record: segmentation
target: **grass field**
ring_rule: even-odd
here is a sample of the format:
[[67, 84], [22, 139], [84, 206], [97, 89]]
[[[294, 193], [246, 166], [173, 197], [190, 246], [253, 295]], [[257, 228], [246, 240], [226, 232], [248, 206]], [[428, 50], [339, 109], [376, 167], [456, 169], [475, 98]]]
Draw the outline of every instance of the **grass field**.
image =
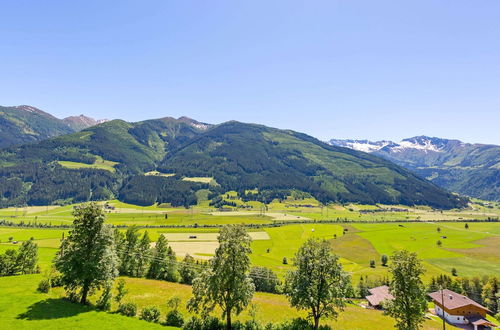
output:
[[[54, 289], [48, 294], [36, 293], [36, 287], [42, 275], [24, 275], [0, 278], [0, 323], [1, 329], [65, 329], [88, 328], [90, 324], [93, 329], [175, 329], [142, 321], [137, 318], [129, 318], [116, 314], [96, 311], [90, 307], [73, 304], [62, 298], [64, 293], [61, 288]], [[124, 301], [135, 302], [138, 306], [139, 310], [146, 306], [157, 305], [162, 312], [162, 320], [168, 310], [166, 303], [169, 298], [176, 296], [181, 299], [180, 311], [187, 317], [185, 305], [191, 294], [191, 287], [184, 285], [166, 282], [134, 278], [125, 278], [129, 292]], [[335, 329], [388, 329], [393, 327], [393, 321], [379, 311], [366, 309], [350, 304], [340, 315], [337, 321], [324, 320], [324, 324], [329, 324]], [[261, 323], [280, 322], [287, 318], [305, 316], [304, 312], [298, 312], [290, 307], [284, 296], [264, 293], [255, 293], [252, 303], [257, 307], [257, 318]], [[424, 329], [440, 329], [440, 323], [434, 319], [428, 319], [425, 324]], [[246, 320], [250, 318], [248, 311], [244, 311], [237, 319]], [[113, 311], [117, 307], [113, 304]]]
[[[354, 204], [344, 205], [334, 204], [322, 207], [316, 200], [309, 198], [298, 200], [288, 199], [280, 202], [276, 200], [265, 206], [261, 203], [253, 201], [244, 202], [236, 198], [236, 192], [229, 192], [222, 195], [227, 200], [235, 203], [241, 207], [227, 207], [232, 211], [221, 212], [209, 206], [209, 200], [200, 200], [199, 204], [188, 209], [182, 208], [174, 208], [166, 204], [142, 207], [112, 200], [106, 203], [113, 208], [107, 210], [109, 223], [120, 225], [211, 225], [237, 223], [244, 223], [267, 224], [276, 221], [297, 221], [320, 220], [360, 222], [375, 221], [387, 222], [392, 221], [429, 221], [452, 220], [464, 221], [475, 219], [500, 218], [500, 209], [496, 203], [491, 209], [477, 204], [472, 204], [469, 208], [461, 210], [438, 211], [425, 207], [411, 207], [399, 205], [360, 205]], [[0, 219], [4, 218], [13, 222], [35, 222], [57, 224], [69, 224], [72, 220], [73, 204], [63, 206], [38, 206], [0, 209]], [[200, 196], [205, 194], [200, 191]]]
[[[140, 228], [141, 233], [147, 230], [153, 242], [164, 234], [180, 258], [187, 252], [200, 259], [210, 259], [217, 246], [216, 237], [219, 229], [215, 227], [203, 228], [202, 225], [220, 225], [232, 223], [257, 224], [249, 230], [254, 238], [250, 258], [253, 265], [269, 267], [281, 278], [291, 269], [295, 252], [310, 236], [328, 239], [333, 251], [339, 256], [345, 270], [351, 273], [354, 283], [362, 276], [376, 277], [387, 276], [389, 270], [379, 264], [382, 254], [390, 255], [394, 250], [405, 249], [418, 253], [426, 269], [425, 281], [431, 276], [445, 273], [450, 274], [451, 268], [457, 268], [459, 276], [500, 275], [500, 222], [468, 222], [469, 229], [465, 229], [465, 222], [427, 222], [425, 218], [447, 217], [467, 219], [485, 217], [497, 214], [498, 210], [484, 208], [439, 212], [424, 208], [414, 208], [408, 211], [363, 213], [386, 206], [350, 205], [333, 205], [322, 208], [312, 200], [303, 200], [302, 203], [287, 201], [271, 203], [265, 210], [258, 202], [251, 202], [253, 208], [247, 211], [240, 209], [230, 212], [214, 212], [206, 202], [189, 209], [173, 208], [168, 205], [157, 205], [142, 207], [109, 200], [108, 205], [114, 207], [107, 215], [107, 223], [133, 225], [190, 225], [199, 224], [199, 228]], [[72, 304], [61, 298], [64, 293], [59, 288], [48, 294], [35, 293], [35, 288], [42, 274], [0, 278], [0, 329], [60, 329], [77, 328], [91, 323], [95, 329], [134, 328], [160, 328], [160, 326]], [[39, 263], [43, 272], [49, 268], [60, 244], [60, 239], [67, 230], [0, 227], [0, 254], [9, 248], [18, 248], [23, 241], [33, 237], [39, 247]], [[166, 301], [175, 294], [183, 300], [181, 311], [187, 315], [184, 305], [192, 293], [189, 286], [166, 282], [129, 278], [127, 282], [130, 292], [125, 300], [133, 301], [141, 307], [157, 304], [164, 314], [167, 310]], [[16, 222], [24, 221], [71, 224], [73, 205], [0, 209], [0, 218]], [[393, 327], [393, 321], [379, 312], [350, 305], [336, 322], [328, 321], [336, 329], [387, 329]], [[258, 319], [263, 323], [282, 321], [285, 314], [287, 318], [305, 315], [290, 308], [284, 296], [259, 293], [252, 299], [258, 310]], [[258, 224], [271, 224], [276, 221], [298, 219], [306, 223], [290, 224], [277, 227], [259, 227]], [[337, 217], [353, 221], [348, 223], [319, 224], [313, 221], [331, 219]], [[424, 329], [439, 329], [441, 324], [436, 320], [427, 320]], [[382, 216], [387, 223], [362, 223], [363, 220], [375, 221]], [[249, 319], [248, 312], [239, 315], [240, 320]], [[396, 222], [409, 217], [417, 222]], [[375, 269], [369, 266], [371, 260], [376, 260]], [[288, 264], [283, 264], [283, 258], [288, 259]], [[188, 239], [195, 234], [198, 239]], [[438, 240], [442, 242], [441, 246], [436, 245]]]
[[110, 160], [105, 160], [101, 157], [100, 156], [96, 156], [96, 160], [91, 164], [82, 163], [78, 162], [66, 161], [58, 161], [58, 163], [62, 166], [66, 168], [72, 169], [87, 168], [99, 169], [106, 170], [111, 172], [115, 172], [115, 170], [114, 166], [118, 164], [118, 162], [108, 161]]
[[[339, 224], [296, 224], [277, 227], [251, 229], [253, 237], [251, 260], [254, 265], [270, 267], [282, 278], [291, 265], [294, 254], [306, 239], [313, 236], [328, 239], [334, 252], [339, 255], [346, 270], [352, 273], [354, 278], [361, 276], [383, 276], [387, 274], [387, 268], [379, 265], [382, 254], [391, 255], [394, 250], [405, 249], [417, 253], [427, 270], [426, 277], [445, 273], [450, 274], [452, 268], [457, 268], [459, 276], [476, 276], [500, 274], [500, 223], [469, 223], [469, 229], [465, 229], [465, 223], [420, 223], [378, 223], [371, 224], [361, 223]], [[152, 240], [156, 241], [160, 235], [165, 234], [180, 258], [187, 253], [202, 259], [209, 259], [217, 246], [216, 239], [218, 228], [142, 228], [140, 232], [148, 231]], [[20, 245], [8, 241], [11, 236], [13, 241], [23, 241], [33, 237], [40, 248], [40, 263], [43, 268], [48, 266], [59, 246], [62, 234], [68, 230], [0, 227], [0, 252], [10, 248], [16, 248]], [[376, 264], [375, 269], [369, 266], [370, 260], [374, 260]], [[189, 235], [197, 235], [198, 239], [189, 239]], [[289, 264], [283, 265], [283, 258], [287, 258]], [[269, 239], [263, 239], [263, 234], [268, 235]], [[438, 240], [442, 242], [441, 246], [436, 245]]]

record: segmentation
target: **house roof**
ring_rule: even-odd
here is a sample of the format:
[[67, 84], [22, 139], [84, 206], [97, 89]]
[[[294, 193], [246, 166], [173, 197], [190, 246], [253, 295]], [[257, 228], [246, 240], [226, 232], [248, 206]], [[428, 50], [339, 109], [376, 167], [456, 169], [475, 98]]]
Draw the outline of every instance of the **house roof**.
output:
[[375, 288], [369, 289], [369, 291], [371, 295], [365, 297], [372, 306], [376, 306], [380, 305], [382, 301], [387, 300], [392, 300], [395, 298], [390, 294], [389, 289], [389, 287], [385, 285], [384, 286], [380, 286]]
[[444, 305], [444, 307], [450, 310], [471, 305], [475, 306], [486, 311], [492, 313], [487, 308], [479, 304], [473, 300], [467, 297], [447, 289], [445, 289], [441, 291], [441, 290], [428, 294], [434, 301], [440, 305]]
[[480, 326], [484, 326], [494, 327], [497, 326], [493, 323], [481, 317], [467, 317], [468, 321], [473, 325]]

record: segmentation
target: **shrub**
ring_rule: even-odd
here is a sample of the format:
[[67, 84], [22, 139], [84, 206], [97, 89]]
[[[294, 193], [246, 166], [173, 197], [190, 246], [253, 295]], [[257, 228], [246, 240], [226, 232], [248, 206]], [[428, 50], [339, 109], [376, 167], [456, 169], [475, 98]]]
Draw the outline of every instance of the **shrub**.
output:
[[184, 323], [183, 315], [178, 311], [176, 310], [172, 310], [168, 312], [165, 319], [165, 325], [170, 326], [178, 327], [182, 327]]
[[277, 293], [279, 284], [278, 278], [274, 272], [270, 269], [263, 267], [252, 267], [250, 272], [250, 276], [255, 286], [256, 291], [264, 292]]
[[458, 273], [456, 268], [452, 268], [451, 272], [452, 276], [457, 276], [458, 274]]
[[382, 266], [385, 266], [383, 267], [387, 266], [388, 258], [388, 256], [384, 254], [384, 255], [381, 256], [381, 260]]
[[112, 287], [109, 283], [104, 289], [101, 296], [97, 302], [96, 305], [97, 308], [104, 311], [109, 311], [111, 308], [112, 293], [111, 291]]
[[141, 312], [140, 319], [150, 322], [158, 323], [160, 319], [160, 314], [161, 316], [160, 310], [155, 306], [151, 306], [149, 307], [145, 307]]
[[61, 274], [57, 274], [59, 275], [52, 276], [50, 281], [51, 285], [51, 287], [59, 287], [63, 286], [62, 280], [62, 276]]
[[50, 280], [48, 279], [42, 279], [39, 283], [37, 289], [37, 291], [43, 293], [47, 293], [50, 291], [51, 285]]
[[194, 317], [190, 317], [184, 324], [182, 329], [185, 330], [198, 330], [203, 329], [203, 324], [202, 320], [198, 318], [193, 316]]
[[120, 304], [125, 295], [129, 292], [128, 291], [125, 287], [125, 282], [123, 279], [119, 279], [117, 283], [117, 289], [116, 287], [117, 293], [114, 299], [118, 304]]
[[375, 268], [375, 260], [370, 260], [370, 266], [371, 268]]
[[137, 313], [137, 306], [133, 303], [123, 303], [125, 304], [120, 304], [118, 309], [118, 313], [123, 315], [132, 317], [136, 315]]
[[[311, 324], [306, 320], [302, 318], [297, 318], [290, 321], [286, 321], [282, 323], [278, 324], [273, 327], [273, 330], [313, 330], [314, 328], [312, 324]], [[321, 325], [318, 329], [323, 330], [331, 330], [331, 327], [325, 325]]]
[[288, 261], [286, 257], [284, 257], [282, 263], [286, 265], [287, 263], [288, 265]]

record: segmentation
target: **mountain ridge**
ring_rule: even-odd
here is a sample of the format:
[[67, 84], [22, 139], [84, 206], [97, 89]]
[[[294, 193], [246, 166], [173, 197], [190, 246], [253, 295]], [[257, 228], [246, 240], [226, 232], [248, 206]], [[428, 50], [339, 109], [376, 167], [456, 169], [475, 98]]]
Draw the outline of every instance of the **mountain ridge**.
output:
[[31, 143], [66, 134], [72, 133], [88, 127], [93, 126], [102, 122], [102, 120], [97, 120], [83, 115], [77, 116], [72, 116], [60, 119], [47, 112], [35, 107], [27, 105], [20, 105], [18, 106], [0, 106], [0, 148], [27, 143]]
[[459, 140], [430, 137], [423, 135], [405, 139], [398, 143], [390, 141], [344, 140], [331, 139], [329, 143], [335, 145], [368, 152], [385, 158], [413, 171], [419, 175], [432, 181], [444, 188], [469, 196], [489, 200], [500, 201], [500, 146], [490, 144], [466, 143]]

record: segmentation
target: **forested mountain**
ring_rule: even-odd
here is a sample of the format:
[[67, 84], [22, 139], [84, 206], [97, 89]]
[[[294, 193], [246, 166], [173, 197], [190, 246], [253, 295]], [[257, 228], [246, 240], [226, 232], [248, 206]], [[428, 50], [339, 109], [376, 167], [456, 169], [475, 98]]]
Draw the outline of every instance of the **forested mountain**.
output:
[[75, 117], [70, 117], [63, 119], [59, 119], [41, 110], [31, 106], [23, 105], [19, 106], [6, 107], [0, 106], [0, 148], [39, 141], [49, 138], [74, 132], [94, 125], [100, 122], [88, 117], [83, 116]]
[[387, 141], [372, 142], [365, 140], [331, 140], [330, 144], [347, 147], [381, 156], [409, 169], [420, 176], [428, 179], [440, 186], [449, 190], [465, 195], [488, 200], [500, 201], [500, 146], [494, 145], [465, 143], [460, 141], [423, 136], [411, 137], [398, 143]]
[[[334, 202], [393, 203], [430, 205], [439, 208], [462, 207], [466, 201], [416, 176], [407, 170], [379, 157], [356, 151], [329, 145], [304, 134], [257, 125], [231, 122], [213, 126], [182, 117], [178, 119], [168, 118], [132, 123], [114, 120], [70, 134], [31, 144], [8, 148], [0, 151], [0, 201], [1, 205], [62, 203], [118, 197], [122, 200], [144, 205], [160, 202], [169, 202], [175, 205], [188, 205], [196, 202], [195, 192], [200, 189], [210, 189], [212, 196], [230, 190], [237, 190], [244, 198], [268, 201], [274, 197], [282, 197], [294, 189], [306, 192], [323, 202]], [[194, 182], [185, 179], [191, 177], [213, 177], [212, 183]], [[247, 194], [248, 189], [258, 193]]]

